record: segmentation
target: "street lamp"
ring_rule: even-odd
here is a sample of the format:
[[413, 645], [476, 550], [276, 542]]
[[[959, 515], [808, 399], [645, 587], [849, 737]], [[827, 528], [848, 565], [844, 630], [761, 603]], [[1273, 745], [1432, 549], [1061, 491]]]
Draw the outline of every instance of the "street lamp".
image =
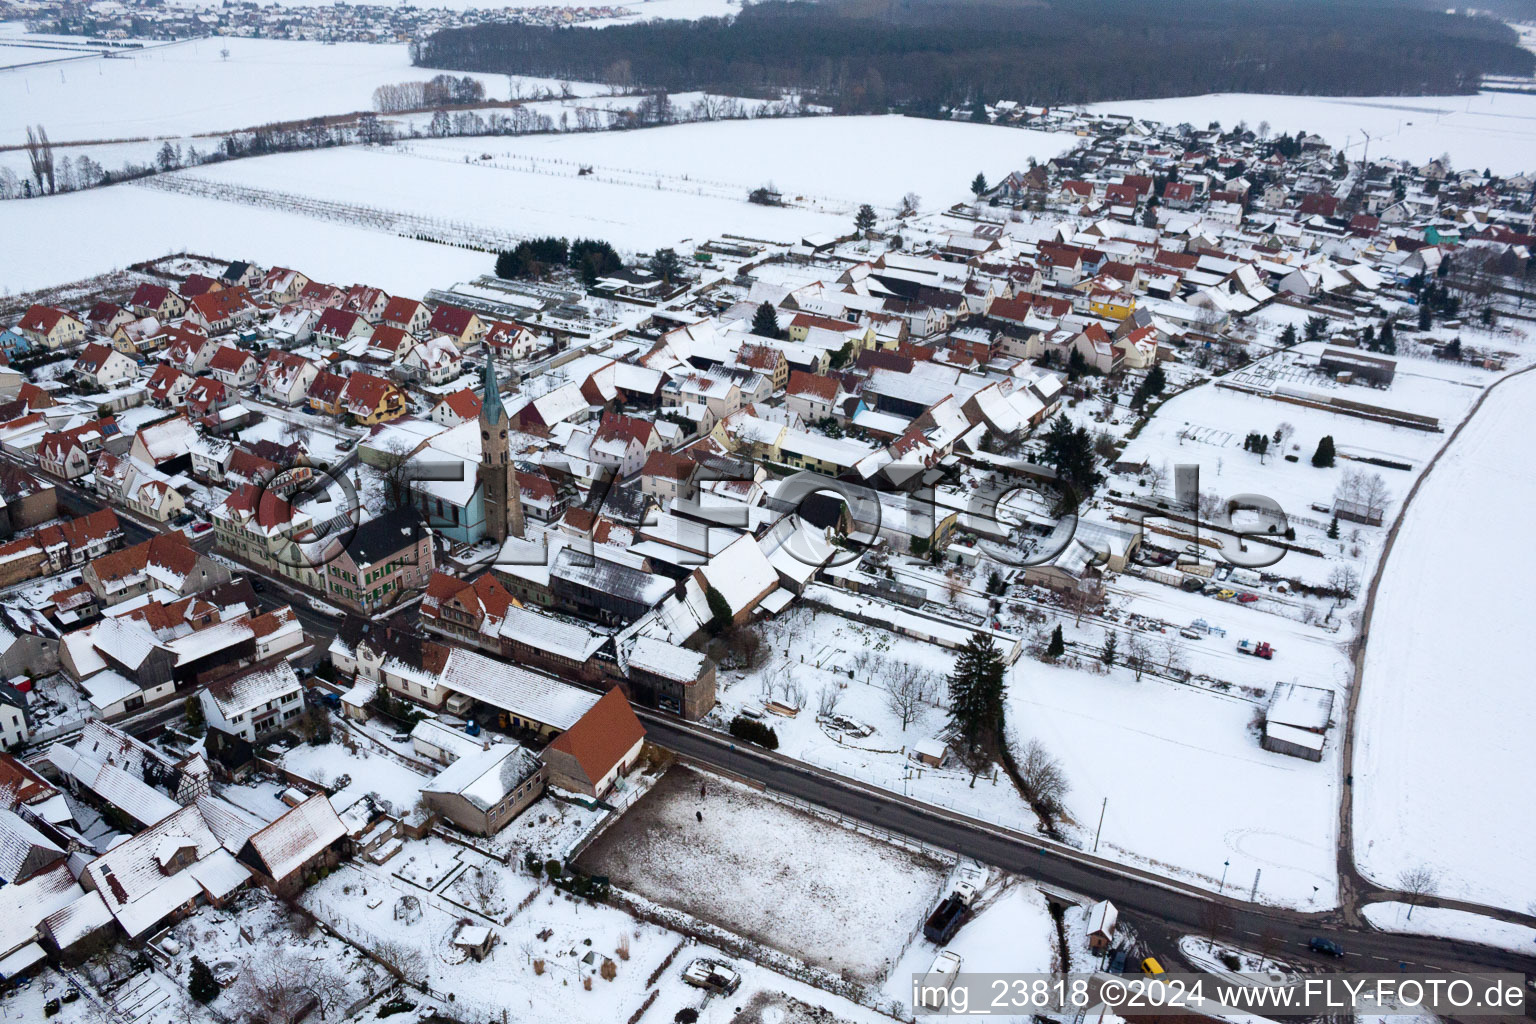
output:
[[1219, 891], [1224, 891], [1224, 884], [1228, 869], [1230, 865], [1230, 860], [1224, 860], [1224, 868], [1221, 882], [1219, 887]]

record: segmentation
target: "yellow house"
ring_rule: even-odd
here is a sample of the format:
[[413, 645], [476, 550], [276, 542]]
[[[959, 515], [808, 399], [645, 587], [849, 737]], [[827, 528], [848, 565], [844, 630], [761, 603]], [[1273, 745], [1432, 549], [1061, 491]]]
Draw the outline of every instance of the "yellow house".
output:
[[1096, 316], [1119, 321], [1125, 320], [1135, 312], [1136, 306], [1135, 296], [1129, 292], [1106, 291], [1092, 293], [1089, 298], [1090, 311]]
[[30, 306], [16, 328], [37, 348], [58, 349], [83, 343], [86, 336], [86, 327], [84, 322], [65, 311], [39, 304]]
[[341, 410], [350, 416], [359, 424], [370, 426], [395, 420], [407, 414], [409, 405], [404, 393], [396, 384], [368, 373], [354, 372], [348, 380], [346, 387], [340, 397]]
[[808, 313], [797, 313], [792, 319], [788, 328], [789, 339], [799, 342], [805, 342], [815, 329], [839, 334], [847, 341], [853, 342], [853, 355], [876, 345], [876, 335], [872, 326]]

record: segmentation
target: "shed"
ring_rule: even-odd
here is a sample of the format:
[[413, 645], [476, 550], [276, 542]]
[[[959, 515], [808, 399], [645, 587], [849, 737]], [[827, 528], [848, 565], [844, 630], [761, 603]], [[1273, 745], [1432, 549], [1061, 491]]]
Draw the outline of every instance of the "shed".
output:
[[454, 947], [464, 950], [477, 961], [483, 960], [488, 956], [495, 937], [493, 932], [486, 926], [463, 924], [451, 942]]
[[1320, 762], [1335, 697], [1333, 690], [1282, 682], [1274, 686], [1266, 713], [1262, 745], [1266, 750]]
[[927, 738], [916, 741], [912, 749], [912, 759], [931, 767], [941, 767], [947, 756], [947, 745], [941, 740], [934, 738]]
[[1102, 952], [1108, 949], [1113, 943], [1118, 915], [1117, 909], [1110, 901], [1098, 901], [1089, 908], [1087, 923], [1087, 935], [1089, 948], [1096, 952]]

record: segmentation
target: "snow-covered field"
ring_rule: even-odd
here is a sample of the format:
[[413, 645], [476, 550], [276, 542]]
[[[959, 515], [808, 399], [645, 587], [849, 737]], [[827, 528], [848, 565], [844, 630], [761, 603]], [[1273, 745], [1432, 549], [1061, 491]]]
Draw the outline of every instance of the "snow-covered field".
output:
[[1413, 907], [1400, 902], [1384, 902], [1367, 905], [1362, 911], [1364, 917], [1375, 927], [1384, 931], [1440, 937], [1471, 942], [1501, 948], [1528, 955], [1536, 951], [1536, 929], [1508, 923], [1464, 911], [1422, 906]]
[[[26, 125], [42, 124], [55, 142], [223, 132], [274, 122], [372, 109], [372, 94], [379, 85], [428, 79], [438, 72], [411, 66], [407, 45], [315, 42], [219, 37], [155, 45], [129, 55], [79, 60], [63, 64], [0, 71], [0, 145], [24, 143]], [[509, 99], [511, 82], [507, 75], [474, 75], [485, 84], [487, 99]], [[537, 79], [519, 79], [526, 94], [559, 84]]]
[[26, 257], [14, 246], [0, 256], [0, 290], [19, 292], [78, 280], [166, 254], [185, 251], [229, 259], [247, 259], [262, 265], [297, 265], [316, 280], [364, 281], [394, 294], [417, 296], [429, 289], [487, 272], [491, 258], [483, 253], [404, 238], [348, 225], [321, 221], [293, 213], [172, 194], [126, 185], [0, 204], [0, 229], [9, 237], [78, 238], [79, 244], [38, 246]]
[[866, 982], [883, 976], [906, 949], [907, 940], [936, 901], [948, 869], [943, 864], [760, 796], [746, 787], [675, 767], [582, 855], [581, 866], [590, 873], [610, 876], [614, 885], [796, 956], [806, 963]]
[[[884, 118], [811, 118], [707, 123], [625, 133], [413, 142], [404, 151], [346, 148], [249, 159], [182, 172], [199, 180], [250, 185], [294, 195], [364, 204], [528, 236], [599, 237], [631, 252], [701, 241], [725, 233], [792, 243], [808, 232], [846, 232], [858, 202], [893, 205], [909, 190], [923, 195], [930, 209], [961, 199], [976, 169], [993, 177], [1066, 147], [1066, 137], [925, 120]], [[486, 255], [427, 243], [280, 210], [167, 193], [133, 185], [7, 203], [0, 207], [0, 230], [13, 237], [74, 237], [87, 230], [89, 243], [8, 252], [0, 258], [0, 287], [21, 291], [77, 280], [171, 252], [188, 251], [273, 265], [296, 265], [320, 280], [366, 281], [393, 293], [415, 294], [487, 271]], [[850, 145], [856, 150], [945, 151], [955, 162], [890, 160], [819, 163], [808, 155]], [[805, 206], [777, 209], [748, 204], [746, 193], [771, 179], [791, 198], [805, 196]], [[590, 162], [606, 170], [578, 177], [578, 165]], [[740, 153], [760, 154], [747, 170]], [[481, 153], [492, 153], [494, 167], [479, 163]]]
[[1521, 541], [1536, 497], [1536, 476], [1512, 465], [1533, 427], [1536, 377], [1526, 373], [1495, 390], [1424, 484], [1407, 516], [1377, 594], [1360, 701], [1355, 778], [1354, 827], [1357, 861], [1364, 872], [1385, 886], [1397, 886], [1401, 873], [1426, 864], [1440, 876], [1440, 894], [1524, 910], [1536, 899], [1536, 881], [1528, 855], [1536, 834], [1526, 779], [1529, 760], [1529, 724], [1536, 716], [1536, 696], [1521, 643], [1529, 618], [1529, 602], [1522, 597], [1536, 569], [1536, 554]]
[[1333, 146], [1348, 145], [1351, 159], [1359, 159], [1368, 131], [1372, 158], [1400, 158], [1420, 164], [1448, 152], [1454, 168], [1487, 168], [1505, 175], [1536, 169], [1536, 94], [1483, 93], [1470, 96], [1315, 97], [1249, 94], [1221, 94], [1110, 102], [1088, 106], [1091, 111], [1119, 113], [1176, 124], [1187, 122], [1202, 128], [1214, 120], [1227, 129], [1244, 120], [1252, 130], [1267, 121], [1272, 132], [1289, 134], [1302, 130], [1320, 135]]

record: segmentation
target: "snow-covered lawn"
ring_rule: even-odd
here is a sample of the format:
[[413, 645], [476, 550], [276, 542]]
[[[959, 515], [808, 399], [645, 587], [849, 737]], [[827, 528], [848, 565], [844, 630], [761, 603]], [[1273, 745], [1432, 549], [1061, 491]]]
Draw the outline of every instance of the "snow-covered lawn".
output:
[[1202, 128], [1214, 120], [1227, 129], [1244, 120], [1254, 130], [1267, 120], [1273, 133], [1304, 131], [1320, 135], [1333, 147], [1348, 143], [1350, 159], [1360, 159], [1365, 132], [1371, 133], [1371, 157], [1405, 159], [1421, 164], [1448, 152], [1456, 169], [1487, 167], [1504, 176], [1536, 168], [1536, 94], [1484, 93], [1474, 96], [1321, 97], [1241, 94], [1221, 94], [1110, 102], [1088, 106], [1091, 111], [1119, 113], [1176, 124], [1187, 122]]
[[584, 871], [610, 877], [614, 885], [792, 955], [812, 965], [864, 982], [885, 977], [934, 903], [949, 869], [943, 864], [768, 799], [743, 786], [676, 767], [587, 849], [579, 861]]
[[1536, 481], [1521, 453], [1533, 427], [1536, 377], [1526, 373], [1495, 390], [1424, 484], [1406, 518], [1378, 592], [1365, 664], [1354, 769], [1354, 853], [1363, 871], [1384, 886], [1397, 886], [1402, 872], [1426, 865], [1437, 873], [1441, 895], [1523, 909], [1536, 899], [1536, 876], [1530, 869], [1529, 851], [1536, 837], [1528, 786], [1529, 732], [1536, 715], [1536, 696], [1522, 643], [1531, 607], [1525, 595], [1536, 572], [1536, 553], [1522, 541], [1536, 496]]
[[1423, 906], [1413, 907], [1399, 901], [1368, 904], [1361, 912], [1373, 926], [1384, 931], [1448, 938], [1501, 948], [1527, 955], [1536, 954], [1536, 929], [1504, 922], [1464, 911]]

